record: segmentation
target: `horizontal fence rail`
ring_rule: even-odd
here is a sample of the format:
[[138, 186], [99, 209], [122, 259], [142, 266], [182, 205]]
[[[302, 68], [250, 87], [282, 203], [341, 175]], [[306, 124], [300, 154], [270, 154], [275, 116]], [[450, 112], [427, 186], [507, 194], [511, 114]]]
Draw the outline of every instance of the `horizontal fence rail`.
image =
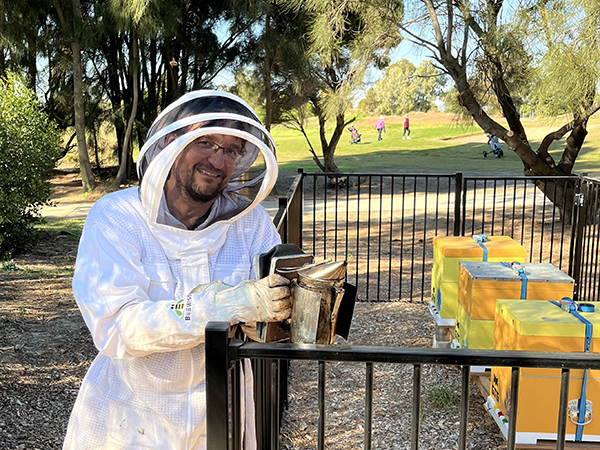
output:
[[430, 174], [340, 174], [302, 173], [302, 249], [314, 254], [316, 259], [346, 260], [348, 264], [348, 281], [357, 286], [359, 301], [426, 300], [431, 294], [431, 273], [433, 257], [433, 237], [440, 236], [483, 234], [509, 236], [527, 249], [527, 262], [553, 264], [577, 280], [576, 298], [588, 301], [598, 301], [598, 244], [599, 240], [597, 212], [600, 206], [600, 186], [598, 180], [575, 176], [565, 177], [464, 177], [459, 173], [450, 175]]
[[[413, 365], [413, 405], [411, 429], [411, 449], [417, 449], [419, 445], [421, 382], [422, 367], [429, 365], [461, 366], [461, 398], [458, 449], [463, 450], [467, 448], [467, 442], [470, 366], [496, 366], [512, 368], [511, 392], [507, 449], [515, 449], [516, 425], [518, 410], [519, 368], [550, 368], [561, 369], [561, 391], [558, 417], [566, 417], [568, 380], [571, 369], [600, 370], [600, 359], [591, 354], [508, 351], [491, 351], [460, 349], [376, 347], [362, 346], [345, 347], [318, 345], [270, 344], [243, 343], [239, 340], [229, 338], [229, 324], [225, 322], [210, 322], [206, 329], [207, 367], [207, 429], [208, 447], [212, 450], [237, 450], [241, 430], [233, 425], [240, 422], [236, 417], [239, 413], [232, 398], [231, 379], [235, 379], [235, 365], [243, 358], [254, 360], [303, 360], [318, 361], [319, 405], [318, 441], [316, 447], [323, 450], [327, 430], [325, 418], [325, 374], [327, 362], [345, 362], [366, 365], [365, 388], [364, 449], [371, 449], [373, 405], [373, 373], [377, 364]], [[559, 420], [557, 426], [557, 449], [564, 449], [567, 421]], [[279, 448], [278, 437], [274, 436], [270, 448], [274, 450]], [[277, 430], [274, 424], [270, 429]]]

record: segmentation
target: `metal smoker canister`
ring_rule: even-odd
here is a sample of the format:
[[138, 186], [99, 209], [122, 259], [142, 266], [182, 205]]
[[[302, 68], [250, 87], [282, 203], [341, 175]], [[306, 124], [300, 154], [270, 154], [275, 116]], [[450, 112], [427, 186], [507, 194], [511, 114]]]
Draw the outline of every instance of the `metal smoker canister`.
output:
[[323, 263], [299, 270], [296, 284], [293, 288], [293, 306], [290, 333], [291, 342], [296, 343], [319, 344], [332, 344], [334, 340], [338, 313], [344, 293], [344, 283], [347, 265], [346, 261]]

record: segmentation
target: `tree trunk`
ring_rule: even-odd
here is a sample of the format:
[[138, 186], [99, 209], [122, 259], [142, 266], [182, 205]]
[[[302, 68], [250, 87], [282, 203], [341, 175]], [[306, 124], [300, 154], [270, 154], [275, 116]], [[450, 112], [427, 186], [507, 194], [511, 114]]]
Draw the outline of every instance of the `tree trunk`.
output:
[[[324, 165], [327, 172], [332, 172], [334, 173], [339, 172], [339, 169], [335, 163], [334, 158], [335, 150], [340, 140], [346, 125], [344, 118], [344, 115], [336, 115], [336, 125], [331, 138], [329, 142], [323, 150], [324, 161]], [[324, 135], [324, 121], [323, 126], [322, 134]]]
[[560, 216], [559, 218], [564, 224], [569, 225], [572, 223], [572, 217], [574, 204], [575, 184], [573, 181], [563, 180], [555, 180], [545, 181], [537, 180], [535, 185], [543, 195], [555, 205], [559, 212]]
[[95, 127], [93, 128], [94, 146], [94, 151], [96, 166], [98, 172], [100, 172], [101, 168], [99, 156], [98, 146], [97, 131]]
[[133, 97], [131, 114], [129, 118], [124, 140], [120, 163], [119, 169], [114, 182], [114, 187], [118, 188], [122, 184], [126, 181], [127, 168], [128, 166], [130, 152], [129, 151], [132, 134], [133, 126], [137, 112], [138, 96], [139, 88], [138, 83], [138, 53], [137, 34], [134, 26], [132, 32], [132, 57], [131, 57], [133, 85]]
[[101, 48], [106, 60], [107, 68], [100, 75], [104, 77], [102, 84], [107, 86], [108, 96], [110, 100], [112, 109], [112, 121], [115, 128], [117, 147], [115, 153], [118, 156], [122, 154], [124, 134], [124, 127], [120, 112], [123, 104], [123, 91], [121, 87], [119, 71], [121, 71], [119, 53], [118, 49], [123, 45], [121, 35], [116, 32], [111, 31], [108, 35], [107, 39], [101, 42]]
[[74, 17], [74, 28], [71, 40], [71, 46], [73, 57], [74, 104], [74, 109], [75, 127], [77, 136], [78, 156], [84, 192], [90, 192], [95, 188], [95, 184], [88, 153], [85, 132], [85, 114], [83, 98], [83, 72], [81, 60], [81, 53], [78, 30], [82, 25], [80, 4], [78, 0], [72, 0], [72, 4]]
[[271, 78], [272, 64], [272, 60], [270, 48], [270, 21], [271, 17], [270, 12], [266, 14], [265, 25], [265, 52], [264, 65], [265, 111], [265, 127], [269, 132], [270, 130], [272, 119], [272, 83]]

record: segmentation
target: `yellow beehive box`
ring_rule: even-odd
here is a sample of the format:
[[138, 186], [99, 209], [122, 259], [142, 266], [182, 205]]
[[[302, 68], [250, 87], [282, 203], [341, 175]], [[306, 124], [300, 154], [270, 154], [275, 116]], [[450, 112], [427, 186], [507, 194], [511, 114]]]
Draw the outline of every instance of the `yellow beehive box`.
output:
[[[565, 311], [551, 302], [525, 302], [521, 300], [510, 300], [498, 299], [496, 307], [494, 334], [494, 347], [498, 350], [585, 352], [586, 326], [576, 316]], [[522, 368], [520, 372], [517, 422], [516, 427], [518, 444], [534, 444], [539, 440], [555, 440], [557, 435], [561, 369], [542, 369]], [[581, 441], [600, 441], [600, 371], [588, 371], [586, 387], [586, 401], [591, 401], [591, 421], [582, 427]], [[503, 367], [493, 367], [491, 373], [491, 390], [488, 404], [493, 403], [507, 419], [509, 413], [511, 378], [511, 368]], [[567, 440], [575, 441], [577, 426], [571, 419], [578, 421], [578, 412], [576, 405], [581, 397], [584, 370], [571, 370], [568, 399], [570, 403], [572, 416], [567, 418]], [[600, 352], [600, 310], [590, 313], [578, 313], [593, 325], [590, 353]]]
[[494, 321], [472, 319], [460, 304], [458, 304], [454, 338], [459, 348], [466, 349], [492, 349], [494, 337]]
[[434, 253], [433, 258], [433, 268], [439, 275], [443, 282], [458, 282], [460, 261], [487, 261], [491, 262], [512, 261], [524, 261], [526, 254], [526, 249], [511, 238], [507, 236], [488, 236], [486, 242], [479, 243], [472, 237], [447, 237], [435, 236], [433, 240]]
[[496, 299], [559, 300], [564, 297], [572, 297], [574, 290], [574, 280], [569, 276], [551, 264], [522, 264], [523, 276], [519, 275], [515, 269], [508, 264], [496, 262], [461, 262], [458, 292], [458, 300], [471, 319], [494, 321]]
[[526, 249], [508, 236], [491, 236], [483, 238], [473, 237], [449, 237], [435, 236], [433, 240], [432, 296], [431, 301], [443, 319], [455, 319], [457, 311], [457, 298], [459, 275], [459, 261], [487, 261], [494, 262], [524, 260], [526, 256]]
[[455, 319], [457, 316], [457, 312], [458, 282], [443, 282], [436, 272], [432, 272], [432, 303], [438, 310], [442, 319]]

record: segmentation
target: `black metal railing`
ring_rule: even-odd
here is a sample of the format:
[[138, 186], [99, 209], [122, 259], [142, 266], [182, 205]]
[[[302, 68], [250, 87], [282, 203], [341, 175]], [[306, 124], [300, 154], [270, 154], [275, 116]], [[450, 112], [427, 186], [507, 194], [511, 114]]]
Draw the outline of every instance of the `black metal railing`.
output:
[[573, 255], [570, 261], [569, 271], [577, 281], [578, 285], [577, 295], [580, 300], [593, 301], [600, 301], [600, 286], [599, 282], [600, 270], [599, 250], [600, 246], [600, 225], [598, 213], [600, 209], [600, 180], [582, 177], [578, 193], [575, 200], [575, 207], [578, 211], [574, 216], [574, 226], [577, 232], [573, 245]]
[[288, 223], [302, 223], [302, 249], [313, 254], [317, 260], [329, 258], [348, 261], [348, 281], [357, 286], [359, 301], [425, 300], [429, 298], [431, 290], [430, 279], [433, 256], [433, 236], [484, 234], [509, 236], [527, 248], [527, 262], [552, 263], [576, 280], [575, 297], [588, 301], [598, 301], [598, 235], [596, 213], [599, 207], [600, 181], [584, 177], [464, 177], [459, 173], [450, 175], [430, 174], [340, 174], [302, 173], [302, 216], [288, 216]]
[[[344, 259], [349, 262], [348, 280], [357, 286], [359, 299], [368, 301], [421, 300], [429, 296], [434, 236], [482, 234], [509, 235], [528, 250], [528, 262], [550, 262], [576, 279], [575, 300], [598, 301], [600, 235], [597, 213], [600, 208], [600, 181], [586, 177], [509, 177], [497, 178], [463, 177], [461, 173], [446, 175], [335, 174], [305, 173], [301, 171], [286, 196], [281, 198], [274, 222], [284, 242], [294, 242], [318, 258]], [[270, 448], [278, 427], [279, 413], [285, 398], [288, 362], [269, 359], [254, 361], [259, 448]], [[558, 195], [559, 183], [562, 190], [570, 195]]]
[[298, 175], [292, 183], [285, 197], [280, 197], [278, 203], [278, 210], [273, 219], [274, 224], [281, 237], [282, 243], [293, 243], [302, 249], [303, 217], [303, 181], [302, 170], [300, 170]]
[[[238, 415], [240, 411], [231, 387], [236, 379], [236, 365], [244, 358], [255, 360], [305, 360], [318, 361], [319, 405], [317, 449], [325, 449], [325, 374], [327, 362], [343, 362], [366, 365], [365, 392], [364, 449], [370, 449], [372, 443], [373, 391], [373, 375], [376, 364], [413, 365], [413, 388], [411, 432], [411, 450], [419, 447], [420, 408], [422, 385], [422, 367], [428, 365], [459, 366], [461, 370], [460, 414], [458, 450], [467, 449], [469, 404], [470, 366], [512, 367], [509, 424], [507, 438], [507, 450], [515, 449], [516, 426], [518, 414], [519, 384], [519, 368], [552, 368], [561, 369], [561, 383], [556, 448], [562, 450], [565, 446], [568, 391], [570, 369], [600, 370], [600, 359], [593, 355], [581, 353], [559, 353], [512, 351], [485, 351], [481, 350], [350, 346], [346, 347], [319, 345], [269, 344], [246, 343], [229, 337], [229, 324], [225, 322], [210, 322], [206, 329], [207, 364], [206, 369], [207, 397], [207, 445], [212, 450], [238, 450], [241, 432]], [[274, 421], [271, 426], [272, 433], [269, 445], [259, 448], [279, 449], [278, 423]], [[272, 420], [277, 421], [277, 404], [272, 404]]]

